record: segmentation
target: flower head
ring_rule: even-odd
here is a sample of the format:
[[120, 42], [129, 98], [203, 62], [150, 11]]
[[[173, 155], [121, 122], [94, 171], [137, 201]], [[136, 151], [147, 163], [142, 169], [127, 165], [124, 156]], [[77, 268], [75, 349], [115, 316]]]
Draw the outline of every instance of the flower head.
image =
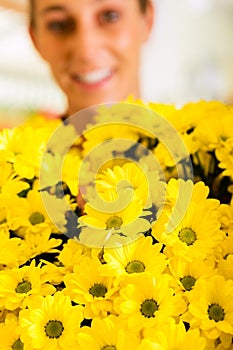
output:
[[30, 305], [28, 309], [21, 310], [19, 316], [19, 329], [21, 333], [21, 338], [24, 343], [29, 348], [44, 350], [44, 349], [51, 350], [59, 349], [64, 350], [69, 348], [74, 349], [77, 347], [76, 336], [80, 328], [80, 324], [83, 319], [82, 306], [72, 306], [70, 298], [60, 292], [56, 292], [53, 296], [39, 297]]

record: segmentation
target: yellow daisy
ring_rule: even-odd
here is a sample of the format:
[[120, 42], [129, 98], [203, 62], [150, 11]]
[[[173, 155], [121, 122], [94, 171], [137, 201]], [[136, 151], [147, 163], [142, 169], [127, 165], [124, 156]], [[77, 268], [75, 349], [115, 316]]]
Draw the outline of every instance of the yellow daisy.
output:
[[77, 337], [80, 350], [117, 350], [124, 350], [128, 348], [132, 349], [136, 349], [139, 342], [137, 336], [134, 334], [127, 333], [119, 321], [117, 317], [110, 316], [103, 319], [95, 318], [92, 322], [91, 328], [87, 327], [83, 327]]
[[22, 230], [21, 228], [18, 233], [24, 236], [24, 234], [29, 232], [34, 233], [38, 233], [43, 231], [47, 231], [50, 233], [55, 231], [55, 227], [47, 213], [46, 209], [43, 203], [41, 193], [36, 190], [30, 190], [28, 193], [26, 198], [21, 198], [20, 206], [15, 209], [16, 215], [20, 216]]
[[3, 197], [3, 199], [8, 198], [9, 198], [18, 194], [24, 190], [28, 189], [29, 188], [29, 184], [23, 181], [21, 177], [17, 176], [10, 163], [0, 163], [0, 175], [1, 173], [0, 182], [0, 198]]
[[58, 153], [55, 154], [47, 153], [43, 156], [43, 160], [41, 165], [40, 180], [40, 189], [49, 188], [52, 193], [54, 186], [58, 185], [62, 183], [67, 185], [72, 195], [77, 196], [78, 192], [78, 174], [81, 162], [80, 157], [76, 153], [71, 150], [65, 157]]
[[63, 244], [63, 248], [59, 255], [58, 254], [58, 259], [63, 266], [67, 268], [67, 270], [69, 269], [73, 270], [74, 266], [79, 264], [83, 259], [84, 257], [89, 255], [89, 252], [85, 247], [75, 240], [71, 239], [69, 239], [66, 244]]
[[[87, 130], [83, 133], [85, 140], [83, 144], [83, 154], [85, 155], [87, 154], [100, 144], [104, 144], [106, 148], [111, 148], [111, 144], [115, 144], [115, 141], [118, 140], [119, 145], [121, 151], [126, 151], [129, 144], [128, 142], [129, 140], [136, 141], [138, 140], [138, 135], [136, 131], [136, 127], [133, 128], [126, 124], [127, 123], [113, 122], [109, 123], [109, 122], [104, 124], [105, 123], [98, 124], [93, 126], [89, 125]], [[119, 143], [119, 139], [123, 139], [123, 146]], [[108, 120], [113, 120], [112, 118]]]
[[118, 247], [113, 249], [105, 249], [103, 257], [106, 263], [103, 267], [104, 271], [104, 274], [106, 274], [118, 277], [125, 277], [134, 276], [145, 272], [151, 274], [155, 277], [160, 276], [167, 266], [167, 261], [165, 255], [160, 252], [162, 248], [162, 244], [152, 244], [152, 238], [143, 236], [136, 241], [128, 244], [122, 247]]
[[112, 312], [112, 307], [113, 295], [118, 291], [118, 287], [114, 281], [113, 277], [102, 276], [102, 265], [98, 258], [92, 258], [85, 257], [82, 262], [74, 267], [74, 273], [68, 274], [64, 277], [64, 282], [66, 286], [64, 292], [69, 295], [74, 302], [84, 305], [84, 314], [86, 318], [101, 317], [106, 317], [108, 313]]
[[189, 305], [189, 311], [192, 316], [190, 320], [191, 327], [200, 328], [209, 339], [216, 339], [223, 333], [229, 334], [233, 335], [233, 303], [232, 299], [233, 291], [233, 284], [232, 280], [225, 280], [222, 276], [216, 275], [207, 280], [201, 279], [196, 282], [195, 287], [188, 296], [190, 304]]
[[127, 323], [129, 330], [136, 332], [144, 329], [150, 327], [156, 328], [169, 318], [175, 315], [175, 308], [173, 294], [173, 290], [169, 286], [169, 279], [167, 275], [162, 275], [157, 281], [154, 277], [148, 276], [142, 276], [139, 278], [134, 280], [134, 284], [128, 284], [120, 290], [120, 297], [115, 299], [115, 309], [121, 316], [123, 318], [127, 319]]
[[232, 200], [230, 204], [220, 204], [218, 211], [219, 215], [219, 219], [221, 223], [221, 228], [225, 233], [229, 233], [230, 230], [233, 225], [233, 202]]
[[27, 309], [21, 310], [19, 316], [19, 331], [21, 335], [21, 339], [27, 349], [52, 350], [58, 349], [62, 350], [73, 349], [77, 349], [77, 344], [76, 337], [83, 319], [82, 306], [72, 306], [70, 298], [59, 291], [52, 296], [40, 297]]
[[[123, 190], [122, 190], [116, 202], [101, 202], [100, 205], [98, 201], [94, 206], [86, 202], [85, 209], [86, 215], [80, 217], [79, 222], [82, 228], [79, 238], [81, 243], [95, 247], [101, 247], [105, 246], [112, 247], [121, 245], [131, 241], [137, 239], [141, 233], [148, 231], [150, 228], [150, 223], [144, 216], [151, 212], [143, 212], [143, 204], [141, 200], [134, 196], [133, 197]], [[128, 205], [128, 200], [130, 200]]]
[[204, 118], [200, 120], [197, 126], [194, 131], [194, 134], [197, 139], [200, 140], [200, 149], [207, 151], [212, 151], [220, 146], [222, 141], [224, 141], [231, 137], [232, 137], [233, 117], [233, 113], [229, 110], [221, 110], [219, 114], [217, 111], [214, 115], [207, 117], [209, 118]]
[[173, 256], [169, 262], [169, 268], [172, 274], [176, 280], [183, 290], [188, 291], [192, 290], [197, 280], [210, 278], [212, 276], [218, 272], [215, 268], [215, 262], [213, 258], [204, 260], [202, 259], [192, 259], [192, 261], [188, 261], [180, 257]]
[[223, 169], [222, 175], [225, 176], [231, 176], [229, 177], [233, 178], [233, 159], [232, 155], [233, 149], [233, 137], [230, 137], [226, 140], [221, 142], [219, 146], [215, 151], [216, 156], [219, 161], [218, 167], [222, 169]]
[[179, 179], [175, 179], [170, 179], [166, 188], [166, 202], [163, 208], [160, 209], [158, 220], [153, 223], [152, 228], [152, 233], [156, 239], [161, 242], [166, 243], [168, 234], [172, 232], [184, 219], [188, 211], [189, 207], [198, 206], [201, 204], [205, 206], [209, 211], [217, 215], [217, 210], [219, 206], [219, 201], [215, 199], [207, 199], [209, 192], [209, 188], [203, 182], [199, 182], [195, 184], [190, 180], [186, 181]]
[[[176, 323], [174, 319], [169, 318], [167, 322], [161, 324], [156, 331], [153, 329], [146, 329], [144, 333], [144, 338], [141, 343], [141, 347], [136, 350], [156, 349], [165, 350], [177, 350], [175, 349], [184, 350], [188, 349], [193, 350], [206, 350], [206, 342], [205, 338], [200, 335], [200, 331], [198, 329], [186, 331], [185, 327], [183, 322]], [[148, 348], [145, 346], [148, 342]]]
[[133, 163], [126, 163], [121, 166], [116, 166], [112, 169], [109, 168], [101, 173], [97, 174], [96, 184], [96, 188], [101, 197], [108, 201], [116, 200], [118, 196], [118, 192], [117, 190], [118, 186], [122, 186], [131, 187], [135, 193], [137, 197], [141, 198], [144, 204], [146, 203], [148, 194], [148, 181], [146, 175], [141, 168], [137, 165]]
[[16, 174], [24, 178], [29, 179], [33, 179], [34, 177], [39, 175], [39, 171], [40, 163], [45, 146], [47, 140], [50, 134], [51, 130], [49, 127], [43, 127], [34, 129], [30, 126], [24, 126], [20, 127], [10, 130], [4, 129], [0, 135], [1, 150], [6, 153], [5, 159], [12, 163]]
[[164, 243], [168, 246], [164, 251], [168, 256], [183, 256], [186, 260], [190, 261], [194, 258], [198, 258], [205, 259], [209, 254], [213, 254], [215, 247], [223, 240], [223, 234], [220, 228], [220, 224], [215, 210], [211, 210], [206, 203], [197, 204], [191, 204], [179, 225], [175, 226], [172, 232], [168, 233]]
[[0, 345], [0, 350], [22, 350], [24, 349], [24, 345], [20, 338], [17, 328], [18, 326], [18, 320], [15, 314], [9, 313], [6, 317], [5, 322], [0, 324], [0, 336], [1, 340]]
[[21, 239], [17, 237], [10, 238], [10, 237], [9, 233], [5, 234], [5, 232], [1, 231], [0, 248], [0, 269], [2, 270], [6, 268], [7, 269], [17, 267], [22, 264], [23, 264], [27, 261], [28, 255], [28, 249], [26, 243]]
[[22, 308], [26, 306], [29, 299], [36, 295], [45, 295], [54, 293], [56, 291], [55, 287], [47, 283], [43, 276], [43, 269], [39, 266], [35, 267], [35, 261], [32, 261], [30, 266], [24, 266], [20, 268], [16, 268], [9, 270], [4, 271], [0, 271], [0, 307], [4, 307], [9, 310], [14, 310], [17, 308]]
[[216, 252], [216, 256], [218, 263], [217, 267], [219, 274], [223, 275], [226, 279], [230, 279], [233, 280], [233, 268], [232, 270], [233, 262], [233, 237], [226, 237], [220, 244], [219, 249], [219, 253], [217, 254]]
[[27, 249], [25, 253], [28, 259], [34, 258], [34, 257], [43, 253], [59, 253], [59, 250], [54, 248], [57, 248], [62, 242], [62, 240], [60, 239], [50, 237], [50, 232], [47, 230], [43, 230], [40, 232], [29, 232], [25, 233], [24, 237], [24, 241]]
[[0, 228], [2, 235], [4, 232], [9, 234], [12, 231], [16, 231], [21, 225], [21, 215], [16, 212], [16, 208], [21, 205], [21, 199], [16, 195], [11, 194], [13, 195], [5, 197], [4, 198], [0, 196]]

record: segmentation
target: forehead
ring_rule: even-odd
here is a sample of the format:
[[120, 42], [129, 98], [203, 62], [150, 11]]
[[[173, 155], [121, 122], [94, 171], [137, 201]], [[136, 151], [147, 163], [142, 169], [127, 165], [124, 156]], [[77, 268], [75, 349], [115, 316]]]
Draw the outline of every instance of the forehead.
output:
[[34, 4], [35, 10], [43, 11], [43, 10], [47, 11], [55, 9], [58, 10], [73, 8], [77, 7], [81, 8], [83, 5], [92, 6], [97, 6], [103, 4], [114, 4], [132, 1], [132, 0], [32, 0], [33, 4]]

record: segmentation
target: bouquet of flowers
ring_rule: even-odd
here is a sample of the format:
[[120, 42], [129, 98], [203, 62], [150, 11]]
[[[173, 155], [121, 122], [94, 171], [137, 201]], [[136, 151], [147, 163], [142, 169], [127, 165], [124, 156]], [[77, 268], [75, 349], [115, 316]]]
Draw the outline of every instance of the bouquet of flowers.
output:
[[0, 350], [68, 349], [109, 350], [124, 350], [131, 348], [138, 350], [170, 350], [174, 349], [215, 350], [233, 349], [233, 160], [233, 107], [216, 101], [189, 103], [178, 109], [172, 105], [145, 103], [130, 98], [125, 102], [83, 111], [65, 120], [48, 120], [40, 116], [32, 118], [19, 127], [1, 130], [0, 136]]

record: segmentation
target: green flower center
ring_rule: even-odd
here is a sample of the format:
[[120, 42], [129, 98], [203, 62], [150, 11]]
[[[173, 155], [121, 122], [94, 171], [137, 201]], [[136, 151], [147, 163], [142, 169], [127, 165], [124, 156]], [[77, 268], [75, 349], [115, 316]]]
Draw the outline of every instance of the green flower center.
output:
[[184, 229], [180, 229], [182, 230], [180, 231], [178, 236], [181, 241], [185, 243], [189, 246], [190, 245], [194, 245], [192, 244], [196, 241], [197, 237], [195, 232], [190, 228], [182, 228]]
[[113, 216], [109, 218], [108, 219], [106, 222], [106, 229], [112, 229], [112, 228], [116, 229], [120, 229], [121, 225], [122, 227], [123, 221], [120, 217], [116, 216]]
[[30, 282], [25, 280], [26, 281], [23, 281], [19, 283], [18, 284], [15, 290], [18, 293], [26, 293], [30, 291], [32, 286]]
[[145, 271], [145, 266], [142, 262], [137, 260], [132, 260], [134, 261], [129, 262], [125, 268], [126, 272], [130, 274], [133, 273], [141, 273]]
[[12, 346], [12, 349], [15, 350], [23, 350], [24, 349], [24, 345], [19, 338], [18, 340], [16, 340]]
[[140, 310], [143, 316], [148, 317], [146, 318], [155, 317], [154, 313], [158, 310], [158, 305], [156, 301], [152, 299], [147, 299], [141, 304], [141, 308]]
[[116, 346], [114, 345], [108, 345], [104, 346], [101, 350], [117, 350]]
[[209, 319], [212, 320], [214, 320], [216, 322], [222, 321], [224, 319], [225, 315], [224, 309], [220, 306], [217, 304], [211, 304], [208, 308]]
[[45, 330], [46, 336], [48, 336], [50, 338], [59, 338], [62, 334], [64, 330], [64, 328], [62, 322], [55, 320], [50, 320], [45, 326]]
[[182, 284], [185, 289], [185, 290], [190, 291], [195, 284], [196, 281], [197, 280], [190, 276], [186, 276], [180, 279], [180, 280]]
[[105, 285], [101, 284], [95, 284], [89, 289], [89, 293], [95, 297], [105, 297], [106, 292], [107, 294], [107, 289]]
[[35, 212], [31, 214], [29, 218], [30, 223], [33, 225], [39, 224], [44, 222], [45, 221], [45, 217], [43, 216], [44, 215], [38, 212]]

